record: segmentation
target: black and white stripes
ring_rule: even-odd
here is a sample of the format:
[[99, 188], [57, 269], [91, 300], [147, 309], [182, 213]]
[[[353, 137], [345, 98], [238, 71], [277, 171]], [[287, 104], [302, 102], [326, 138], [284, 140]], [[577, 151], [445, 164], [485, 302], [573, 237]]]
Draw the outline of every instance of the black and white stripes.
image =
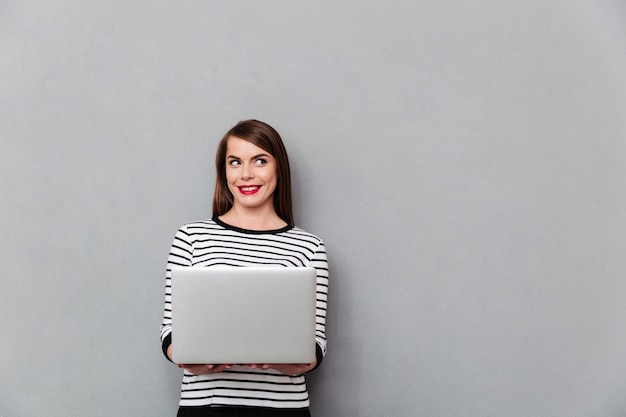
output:
[[[296, 227], [288, 227], [273, 231], [253, 231], [240, 229], [227, 225], [216, 219], [190, 223], [180, 228], [175, 236], [167, 262], [164, 315], [161, 330], [161, 341], [165, 352], [171, 341], [171, 269], [176, 266], [225, 266], [280, 265], [287, 267], [313, 266], [317, 271], [317, 288], [316, 337], [318, 366], [325, 354], [327, 345], [325, 332], [328, 286], [328, 262], [323, 242], [316, 236]], [[292, 377], [270, 370], [234, 366], [230, 369], [218, 374], [196, 376], [186, 372], [183, 377], [180, 406], [201, 406], [206, 405], [227, 406], [232, 405], [283, 408], [301, 408], [310, 405], [304, 375]]]

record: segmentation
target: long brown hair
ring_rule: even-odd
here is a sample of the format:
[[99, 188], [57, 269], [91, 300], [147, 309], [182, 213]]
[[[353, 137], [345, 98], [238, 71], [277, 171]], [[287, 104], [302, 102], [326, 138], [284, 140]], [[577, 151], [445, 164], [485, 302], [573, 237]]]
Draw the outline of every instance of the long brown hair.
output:
[[233, 196], [228, 187], [226, 176], [226, 158], [228, 138], [232, 136], [245, 140], [263, 149], [275, 158], [277, 170], [277, 185], [273, 195], [274, 208], [278, 216], [289, 225], [294, 225], [292, 206], [290, 168], [286, 149], [278, 132], [268, 124], [257, 120], [245, 120], [238, 123], [229, 130], [219, 142], [216, 155], [216, 182], [213, 203], [213, 217], [220, 216], [231, 210], [233, 203]]

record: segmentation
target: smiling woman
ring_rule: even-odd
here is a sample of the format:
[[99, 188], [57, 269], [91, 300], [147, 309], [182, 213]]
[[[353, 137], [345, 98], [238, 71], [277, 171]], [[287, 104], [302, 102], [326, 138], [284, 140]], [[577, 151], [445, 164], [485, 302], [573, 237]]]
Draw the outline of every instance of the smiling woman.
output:
[[179, 229], [172, 245], [167, 266], [164, 316], [161, 328], [161, 340], [163, 351], [168, 359], [172, 359], [171, 270], [179, 266], [241, 266], [278, 265], [288, 267], [314, 267], [317, 273], [315, 338], [316, 358], [312, 363], [292, 364], [178, 364], [184, 371], [178, 416], [282, 416], [286, 417], [309, 416], [309, 398], [304, 375], [319, 366], [326, 354], [326, 336], [325, 332], [328, 284], [328, 264], [324, 244], [320, 238], [295, 226], [293, 221], [289, 164], [286, 151], [280, 136], [271, 126], [257, 120], [248, 120], [239, 123], [227, 132], [219, 143], [216, 158], [217, 177], [211, 219], [186, 224]]
[[[274, 209], [273, 197], [277, 182], [275, 158], [256, 145], [235, 136], [227, 137], [226, 179], [228, 188], [232, 196], [233, 202], [231, 209], [221, 216], [222, 221], [245, 228], [256, 227], [275, 229], [286, 226], [286, 222], [277, 215]], [[268, 224], [257, 224], [260, 215]]]
[[[250, 175], [259, 174], [268, 169], [273, 172], [274, 189], [268, 194], [272, 196], [273, 205], [265, 207], [286, 224], [293, 225], [290, 166], [286, 150], [282, 139], [277, 131], [267, 124], [256, 120], [247, 120], [237, 124], [225, 134], [218, 145], [216, 156], [216, 170], [217, 174], [213, 205], [213, 214], [219, 216], [224, 216], [237, 206], [237, 201], [235, 197], [241, 193], [238, 188], [233, 190], [232, 180], [235, 175]], [[242, 180], [237, 185], [245, 186], [257, 185], [249, 177], [247, 182]], [[258, 219], [260, 213], [247, 211]], [[237, 207], [231, 215], [237, 215], [241, 207]], [[248, 187], [247, 191], [254, 190]]]

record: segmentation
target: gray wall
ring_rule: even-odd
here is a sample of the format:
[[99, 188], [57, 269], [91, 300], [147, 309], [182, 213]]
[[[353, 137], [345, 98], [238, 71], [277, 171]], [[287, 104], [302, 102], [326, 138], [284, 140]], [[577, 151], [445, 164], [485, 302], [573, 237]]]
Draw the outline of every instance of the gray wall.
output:
[[1, 275], [0, 415], [4, 417], [109, 416], [171, 416], [175, 414], [180, 372], [162, 358], [158, 340], [166, 255], [178, 225], [210, 216], [215, 143], [234, 122], [252, 116], [269, 122], [283, 134], [292, 158], [298, 224], [325, 239], [332, 265], [329, 353], [323, 367], [309, 377], [315, 415], [335, 417], [468, 416], [599, 417], [626, 416], [626, 288], [623, 238], [626, 234], [626, 7], [620, 0], [438, 1], [162, 1], [4, 0], [0, 1]]

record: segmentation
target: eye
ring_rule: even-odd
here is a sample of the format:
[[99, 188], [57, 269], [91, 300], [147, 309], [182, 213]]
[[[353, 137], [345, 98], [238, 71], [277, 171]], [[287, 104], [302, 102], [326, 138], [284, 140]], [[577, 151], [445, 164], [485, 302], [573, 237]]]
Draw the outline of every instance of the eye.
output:
[[259, 158], [255, 160], [254, 163], [257, 166], [262, 166], [267, 164], [267, 160], [264, 158]]
[[233, 167], [240, 166], [241, 164], [241, 162], [239, 160], [235, 159], [231, 159], [228, 161], [228, 165]]

